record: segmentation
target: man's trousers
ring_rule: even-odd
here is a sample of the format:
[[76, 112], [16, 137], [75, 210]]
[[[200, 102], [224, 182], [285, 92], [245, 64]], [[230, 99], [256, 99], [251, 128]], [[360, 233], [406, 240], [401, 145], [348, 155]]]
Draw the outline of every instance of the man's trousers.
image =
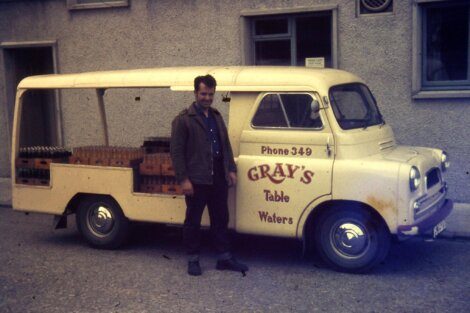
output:
[[227, 202], [228, 194], [228, 186], [225, 177], [224, 169], [222, 160], [214, 161], [213, 185], [193, 184], [194, 192], [193, 196], [186, 196], [185, 200], [187, 205], [186, 214], [183, 231], [183, 239], [190, 260], [197, 260], [199, 255], [201, 238], [200, 229], [201, 219], [204, 210], [207, 204], [209, 215], [212, 234], [215, 247], [219, 255], [219, 259], [227, 259], [231, 257], [230, 250], [230, 243], [228, 229], [229, 215]]

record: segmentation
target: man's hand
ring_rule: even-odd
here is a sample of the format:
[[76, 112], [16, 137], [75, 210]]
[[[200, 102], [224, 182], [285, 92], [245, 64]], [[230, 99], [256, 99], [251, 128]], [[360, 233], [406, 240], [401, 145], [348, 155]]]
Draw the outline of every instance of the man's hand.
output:
[[236, 172], [229, 172], [229, 187], [235, 186], [237, 183], [237, 176]]
[[182, 190], [184, 195], [188, 196], [192, 196], [194, 193], [193, 185], [192, 185], [191, 181], [187, 178], [181, 182], [181, 184]]

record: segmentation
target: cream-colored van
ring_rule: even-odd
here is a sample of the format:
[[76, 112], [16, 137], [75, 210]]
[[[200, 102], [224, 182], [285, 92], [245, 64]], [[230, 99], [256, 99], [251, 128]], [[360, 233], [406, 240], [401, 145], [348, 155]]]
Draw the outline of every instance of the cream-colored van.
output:
[[[217, 79], [217, 90], [229, 104], [229, 134], [237, 164], [239, 180], [236, 188], [232, 188], [229, 196], [230, 220], [229, 227], [239, 233], [296, 238], [303, 241], [305, 250], [315, 247], [324, 260], [338, 270], [360, 272], [371, 268], [386, 257], [392, 235], [401, 238], [430, 231], [436, 236], [445, 228], [445, 219], [452, 209], [452, 201], [446, 198], [447, 187], [443, 175], [449, 165], [446, 153], [438, 149], [397, 145], [391, 127], [385, 122], [369, 89], [360, 78], [347, 72], [331, 69], [313, 69], [294, 67], [182, 67], [56, 75], [34, 76], [21, 80], [17, 92], [12, 142], [13, 209], [20, 211], [53, 214], [58, 225], [63, 224], [68, 214], [76, 213], [78, 229], [94, 247], [113, 248], [124, 242], [132, 220], [179, 225], [184, 223], [185, 201], [172, 177], [172, 170], [167, 158], [165, 147], [109, 147], [108, 133], [103, 94], [105, 90], [120, 88], [165, 88], [175, 92], [192, 90], [195, 76], [209, 74]], [[104, 141], [101, 146], [75, 147], [68, 151], [53, 149], [49, 147], [27, 147], [21, 140], [23, 100], [28, 93], [38, 89], [58, 90], [72, 89], [76, 91], [94, 89], [101, 118]], [[208, 225], [208, 217], [205, 211], [202, 224]], [[83, 103], [74, 103], [79, 108]]]

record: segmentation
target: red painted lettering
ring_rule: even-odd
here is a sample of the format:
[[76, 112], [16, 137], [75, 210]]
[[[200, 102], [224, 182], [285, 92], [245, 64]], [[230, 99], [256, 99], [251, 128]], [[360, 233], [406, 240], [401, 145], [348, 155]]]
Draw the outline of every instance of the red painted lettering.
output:
[[259, 179], [259, 176], [257, 172], [256, 171], [257, 167], [252, 167], [254, 168], [249, 169], [248, 174], [248, 178], [253, 181], [255, 181]]
[[314, 175], [315, 174], [311, 171], [308, 170], [303, 173], [303, 177], [301, 177], [300, 181], [304, 183], [305, 184], [309, 184], [311, 182]]
[[260, 178], [265, 178], [267, 176], [270, 169], [269, 165], [265, 164], [261, 164], [263, 165], [259, 165], [258, 167], [260, 171]]
[[269, 214], [271, 213], [264, 211], [258, 211], [259, 217], [261, 222], [279, 224], [286, 224], [286, 222], [289, 224], [293, 224], [293, 218], [291, 217], [287, 217], [277, 216], [276, 213], [272, 213], [272, 215]]
[[289, 174], [288, 175], [289, 178], [294, 178], [294, 176], [293, 176], [296, 171], [300, 168], [300, 166], [291, 164], [286, 164]]
[[260, 211], [259, 212], [258, 211], [259, 215], [261, 221], [266, 221], [267, 217], [268, 217], [269, 213], [264, 211]]

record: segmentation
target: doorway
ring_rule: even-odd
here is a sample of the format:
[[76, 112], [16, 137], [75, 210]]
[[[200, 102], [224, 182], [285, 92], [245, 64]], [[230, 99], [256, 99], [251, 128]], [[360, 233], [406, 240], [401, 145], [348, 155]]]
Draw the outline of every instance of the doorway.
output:
[[[55, 42], [49, 44], [3, 43], [1, 45], [4, 63], [6, 102], [7, 124], [5, 128], [8, 129], [7, 133], [11, 134], [13, 125], [13, 118], [15, 103], [16, 89], [20, 81], [27, 76], [56, 73], [55, 50]], [[52, 91], [46, 91], [39, 90], [27, 92], [24, 97], [20, 135], [20, 146], [53, 146], [59, 144], [59, 140], [57, 108], [58, 95]], [[10, 176], [9, 164], [2, 164], [1, 167], [7, 169], [7, 176]], [[10, 160], [11, 144], [5, 152], [10, 154], [6, 159]]]

